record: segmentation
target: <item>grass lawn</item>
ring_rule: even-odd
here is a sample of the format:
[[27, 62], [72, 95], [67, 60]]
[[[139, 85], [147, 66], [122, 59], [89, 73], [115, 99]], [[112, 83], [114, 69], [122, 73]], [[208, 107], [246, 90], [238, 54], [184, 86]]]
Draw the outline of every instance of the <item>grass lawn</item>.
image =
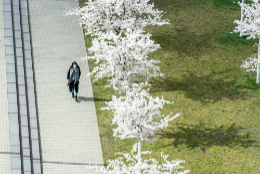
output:
[[[163, 114], [181, 112], [180, 116], [172, 122], [170, 126], [157, 134], [158, 140], [154, 143], [143, 143], [142, 150], [152, 151], [151, 157], [161, 160], [160, 153], [169, 154], [169, 160], [177, 159], [187, 161], [181, 165], [192, 174], [243, 174], [260, 174], [260, 168], [260, 85], [256, 85], [256, 72], [247, 72], [239, 67], [243, 60], [258, 52], [256, 47], [252, 47], [258, 40], [248, 40], [244, 37], [240, 38], [238, 34], [230, 34], [235, 28], [234, 20], [240, 20], [240, 9], [238, 4], [233, 4], [233, 0], [152, 0], [156, 8], [168, 12], [163, 16], [169, 19], [171, 24], [162, 26], [148, 26], [147, 31], [152, 34], [152, 39], [161, 45], [161, 49], [151, 54], [150, 57], [161, 61], [161, 72], [166, 74], [164, 78], [156, 78], [149, 80], [152, 85], [150, 94], [154, 96], [163, 96], [168, 100], [175, 102], [171, 105], [164, 105]], [[102, 107], [106, 106], [105, 101], [111, 100], [111, 95], [115, 93], [111, 88], [104, 88], [106, 81], [105, 79], [92, 84], [93, 87], [104, 161], [115, 158], [114, 153], [119, 151], [128, 153], [137, 140], [133, 139], [122, 141], [113, 137], [112, 113], [107, 111], [101, 111]], [[85, 36], [87, 49], [91, 44], [91, 38]], [[89, 61], [91, 71], [95, 65], [93, 61]]]

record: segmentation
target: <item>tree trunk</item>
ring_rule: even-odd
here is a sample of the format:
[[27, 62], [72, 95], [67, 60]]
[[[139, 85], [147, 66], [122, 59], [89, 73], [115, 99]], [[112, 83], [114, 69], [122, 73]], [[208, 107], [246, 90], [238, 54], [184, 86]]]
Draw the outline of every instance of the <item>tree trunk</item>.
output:
[[139, 159], [137, 160], [141, 162], [141, 140], [139, 140], [138, 147]]
[[109, 9], [110, 9], [108, 5], [107, 8], [107, 18], [110, 22], [110, 18]]
[[[139, 156], [138, 161], [140, 164], [141, 166], [141, 160], [142, 162], [141, 155], [141, 143], [142, 143], [140, 139], [139, 138], [138, 149]], [[138, 174], [142, 174], [142, 170], [141, 168], [138, 172]]]
[[[260, 84], [260, 74], [259, 69], [260, 71], [259, 67], [260, 69], [259, 61], [260, 63], [260, 45], [259, 44], [258, 47], [258, 54], [257, 67], [257, 74], [256, 83], [259, 84]], [[259, 40], [259, 43], [260, 44], [260, 38]]]
[[[109, 23], [110, 19], [109, 9], [110, 9], [108, 5], [107, 8], [107, 23]], [[109, 31], [109, 30], [110, 29], [106, 30]]]
[[[244, 10], [241, 8], [241, 23], [243, 20]], [[240, 30], [240, 35], [238, 36], [242, 37], [244, 33], [241, 31]], [[242, 4], [244, 5], [244, 0], [242, 0]]]

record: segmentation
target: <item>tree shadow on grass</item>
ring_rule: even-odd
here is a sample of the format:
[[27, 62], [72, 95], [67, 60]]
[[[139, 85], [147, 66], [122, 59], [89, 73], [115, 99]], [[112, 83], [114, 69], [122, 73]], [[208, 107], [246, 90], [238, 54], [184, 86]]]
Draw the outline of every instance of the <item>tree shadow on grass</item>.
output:
[[[179, 78], [171, 78], [171, 77], [151, 79], [150, 82], [152, 85], [151, 92], [162, 91], [184, 91], [185, 97], [196, 101], [200, 101], [202, 104], [213, 103], [217, 102], [225, 98], [231, 100], [245, 100], [248, 95], [243, 89], [256, 90], [260, 89], [260, 85], [255, 85], [254, 86], [255, 82], [250, 83], [246, 82], [238, 84], [235, 80], [228, 81], [224, 79], [229, 75], [224, 75], [230, 70], [219, 72], [212, 72], [212, 74], [198, 76], [193, 72], [187, 70], [187, 75], [183, 75]], [[221, 77], [215, 78], [214, 79], [214, 75], [219, 75], [222, 74]]]
[[[226, 9], [227, 8], [233, 10], [239, 10], [242, 8], [236, 3], [234, 3], [234, 0], [212, 0], [215, 7], [218, 8]], [[245, 0], [244, 3], [249, 4], [252, 2], [249, 0]]]
[[179, 58], [180, 57], [185, 57], [187, 56], [192, 57], [197, 59], [209, 51], [205, 51], [207, 50], [211, 50], [215, 49], [212, 43], [212, 41], [213, 31], [208, 32], [202, 31], [202, 34], [199, 34], [192, 31], [187, 27], [189, 26], [183, 26], [179, 28], [175, 28], [175, 29], [177, 33], [175, 34], [172, 33], [172, 28], [168, 28], [166, 27], [157, 32], [153, 32], [153, 34], [151, 37], [152, 40], [155, 40], [155, 43], [159, 43], [162, 50], [166, 50], [172, 52], [177, 52]]
[[241, 133], [246, 128], [237, 127], [234, 123], [228, 127], [221, 126], [213, 128], [206, 127], [204, 124], [201, 123], [196, 125], [192, 124], [189, 125], [185, 124], [177, 124], [177, 129], [175, 132], [173, 129], [169, 131], [163, 132], [160, 137], [161, 138], [173, 139], [173, 142], [165, 146], [172, 146], [177, 147], [180, 145], [186, 145], [189, 149], [200, 148], [204, 153], [207, 148], [214, 146], [226, 146], [232, 148], [238, 146], [245, 148], [252, 147], [258, 147], [257, 142], [253, 137], [251, 132]]

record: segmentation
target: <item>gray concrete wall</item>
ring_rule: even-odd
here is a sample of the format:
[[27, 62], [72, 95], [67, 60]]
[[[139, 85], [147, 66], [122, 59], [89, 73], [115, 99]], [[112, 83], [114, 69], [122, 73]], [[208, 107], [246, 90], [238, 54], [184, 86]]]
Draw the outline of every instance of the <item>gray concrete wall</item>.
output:
[[0, 174], [10, 174], [11, 172], [11, 167], [10, 148], [10, 143], [9, 126], [8, 107], [7, 86], [6, 67], [5, 46], [4, 24], [3, 13], [3, 0], [0, 0], [0, 70], [1, 68], [0, 75], [0, 126]]

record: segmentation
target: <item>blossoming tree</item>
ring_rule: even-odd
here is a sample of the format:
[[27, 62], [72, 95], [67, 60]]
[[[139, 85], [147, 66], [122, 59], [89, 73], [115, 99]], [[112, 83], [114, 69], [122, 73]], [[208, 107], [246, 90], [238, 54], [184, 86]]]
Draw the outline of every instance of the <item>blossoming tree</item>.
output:
[[[165, 100], [158, 97], [155, 98], [151, 97], [147, 90], [143, 90], [142, 86], [135, 84], [128, 92], [127, 96], [120, 96], [118, 99], [116, 96], [112, 96], [112, 101], [106, 102], [108, 106], [103, 108], [104, 109], [110, 110], [114, 112], [114, 117], [112, 123], [119, 126], [113, 130], [114, 132], [113, 136], [122, 139], [134, 138], [138, 139], [139, 143], [138, 148], [138, 152], [141, 156], [141, 142], [144, 141], [153, 142], [156, 138], [152, 137], [155, 135], [155, 131], [166, 128], [168, 126], [168, 122], [178, 117], [180, 113], [176, 114], [174, 117], [166, 116], [162, 115], [160, 109], [162, 109], [165, 103], [172, 104], [171, 102]], [[147, 86], [149, 84], [143, 84]]]
[[[189, 173], [189, 169], [183, 172], [178, 171], [183, 168], [183, 167], [179, 165], [185, 161], [179, 160], [169, 162], [167, 159], [169, 155], [164, 155], [161, 152], [161, 156], [165, 162], [160, 165], [158, 163], [155, 159], [152, 159], [141, 161], [137, 158], [140, 156], [136, 149], [137, 149], [137, 144], [135, 144], [132, 149], [130, 154], [128, 153], [125, 154], [121, 153], [116, 153], [124, 156], [125, 160], [129, 164], [125, 164], [125, 163], [122, 157], [120, 157], [114, 160], [108, 160], [109, 165], [106, 167], [94, 166], [90, 166], [90, 165], [86, 167], [87, 169], [94, 170], [103, 174], [135, 174], [139, 172], [137, 171], [142, 171], [143, 174], [185, 174]], [[143, 152], [141, 153], [143, 154], [151, 154], [151, 152], [147, 151]]]
[[98, 66], [94, 67], [94, 68], [90, 74], [95, 74], [95, 80], [98, 80], [104, 77], [110, 77], [110, 85], [114, 87], [114, 89], [118, 89], [115, 84], [120, 83], [120, 89], [124, 90], [130, 86], [133, 82], [133, 76], [138, 75], [144, 77], [149, 80], [150, 77], [163, 76], [163, 74], [159, 73], [160, 67], [155, 65], [161, 61], [150, 59], [148, 61], [148, 54], [155, 51], [160, 48], [159, 44], [155, 44], [150, 38], [151, 34], [140, 34], [141, 30], [136, 30], [126, 29], [125, 37], [118, 38], [118, 36], [114, 33], [112, 31], [100, 34], [98, 38], [93, 39], [92, 44], [88, 51], [95, 53], [95, 55], [86, 57], [89, 59], [93, 59], [97, 60]]
[[69, 15], [80, 15], [80, 25], [84, 27], [87, 31], [86, 35], [87, 34], [99, 35], [100, 32], [104, 30], [111, 30], [115, 32], [119, 35], [127, 29], [142, 29], [148, 25], [160, 25], [169, 24], [169, 20], [163, 20], [161, 19], [163, 11], [159, 11], [154, 9], [154, 4], [149, 3], [150, 0], [94, 0], [96, 1], [89, 0], [84, 7], [74, 9], [74, 10], [67, 13]]
[[[234, 23], [238, 24], [238, 25], [234, 31], [235, 32], [242, 32], [244, 36], [245, 35], [249, 35], [250, 36], [246, 38], [248, 39], [252, 39], [250, 38], [256, 39], [254, 38], [260, 39], [260, 7], [259, 0], [253, 0], [253, 3], [251, 4], [242, 3], [238, 2], [238, 3], [244, 11], [245, 18], [243, 19], [245, 20], [238, 21], [240, 20], [235, 20]], [[260, 84], [260, 41], [259, 39], [258, 50], [258, 59], [254, 64], [258, 65], [257, 66], [257, 72], [256, 83], [259, 84]], [[247, 60], [244, 62], [244, 66], [241, 67], [245, 67], [248, 61]]]

